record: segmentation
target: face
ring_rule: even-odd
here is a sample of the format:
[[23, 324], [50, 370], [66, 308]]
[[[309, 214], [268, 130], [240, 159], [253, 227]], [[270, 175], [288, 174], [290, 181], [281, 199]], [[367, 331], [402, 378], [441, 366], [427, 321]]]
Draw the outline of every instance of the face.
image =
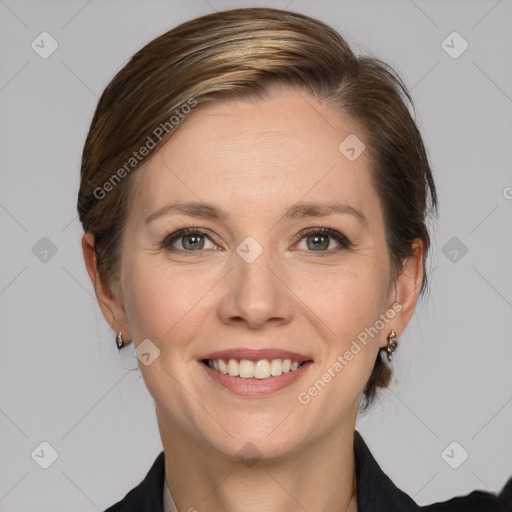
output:
[[[226, 101], [214, 103], [192, 114], [159, 152], [136, 172], [136, 191], [130, 204], [121, 253], [121, 277], [117, 287], [113, 313], [137, 347], [146, 338], [161, 351], [150, 365], [139, 364], [145, 382], [156, 404], [160, 428], [207, 448], [233, 457], [248, 442], [252, 442], [263, 456], [277, 456], [310, 447], [328, 433], [354, 426], [358, 403], [378, 353], [392, 328], [401, 333], [407, 320], [396, 308], [397, 283], [392, 282], [381, 204], [371, 181], [367, 151], [351, 162], [337, 147], [351, 133], [365, 140], [357, 128], [307, 94], [289, 91], [257, 103]], [[252, 360], [228, 366], [228, 371], [260, 376], [248, 378], [222, 373], [204, 363], [204, 359]], [[286, 359], [303, 363], [299, 368], [263, 379], [270, 372], [286, 371]], [[182, 203], [198, 203], [201, 207], [169, 208]]]

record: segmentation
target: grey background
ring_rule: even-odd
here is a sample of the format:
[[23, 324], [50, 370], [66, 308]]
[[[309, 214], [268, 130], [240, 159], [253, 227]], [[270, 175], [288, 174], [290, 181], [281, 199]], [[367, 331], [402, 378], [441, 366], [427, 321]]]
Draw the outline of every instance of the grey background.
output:
[[[121, 359], [114, 344], [114, 334], [101, 315], [82, 257], [76, 207], [81, 151], [94, 109], [103, 88], [139, 47], [183, 21], [217, 10], [242, 6], [269, 6], [302, 12], [330, 23], [345, 36], [356, 52], [370, 52], [394, 66], [412, 92], [440, 194], [440, 222], [434, 227], [429, 296], [419, 304], [394, 359], [396, 380], [371, 413], [358, 419], [357, 426], [385, 473], [421, 505], [479, 489], [498, 491], [512, 474], [512, 272], [512, 174], [511, 170], [512, 96], [512, 1], [305, 1], [241, 2], [216, 0], [172, 1], [26, 1], [0, 0], [1, 73], [0, 77], [1, 155], [0, 223], [1, 227], [0, 304], [1, 362], [0, 385], [0, 511], [95, 511], [110, 506], [141, 480], [162, 448], [152, 401], [137, 370], [130, 370], [138, 361]], [[42, 31], [48, 31], [60, 46], [48, 59], [42, 59], [30, 46]], [[454, 440], [470, 454], [458, 469], [452, 469], [440, 454]], [[440, 44], [455, 30], [470, 44], [467, 50], [454, 60]], [[42, 469], [31, 456], [44, 440], [58, 452], [58, 459], [47, 469]], [[56, 254], [41, 252], [49, 241], [55, 246]], [[451, 459], [461, 456], [458, 447]]]

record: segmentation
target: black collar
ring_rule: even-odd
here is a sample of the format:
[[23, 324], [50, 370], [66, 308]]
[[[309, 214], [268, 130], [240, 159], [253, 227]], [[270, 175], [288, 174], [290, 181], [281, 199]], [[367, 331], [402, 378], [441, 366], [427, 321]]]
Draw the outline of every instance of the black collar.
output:
[[419, 510], [418, 505], [407, 495], [395, 486], [388, 476], [384, 473], [377, 462], [374, 458], [365, 442], [359, 432], [355, 429], [354, 436], [354, 447], [356, 471], [358, 512], [414, 511]]
[[[512, 477], [508, 481], [499, 497], [482, 491], [475, 491], [465, 497], [457, 497], [445, 502], [421, 507], [402, 491], [396, 487], [379, 466], [359, 432], [355, 429], [354, 436], [354, 447], [357, 490], [358, 512], [414, 512], [418, 510], [432, 512], [512, 512]], [[163, 450], [158, 456], [143, 481], [126, 495], [124, 499], [106, 510], [107, 512], [163, 512], [163, 488], [165, 476], [165, 458]]]

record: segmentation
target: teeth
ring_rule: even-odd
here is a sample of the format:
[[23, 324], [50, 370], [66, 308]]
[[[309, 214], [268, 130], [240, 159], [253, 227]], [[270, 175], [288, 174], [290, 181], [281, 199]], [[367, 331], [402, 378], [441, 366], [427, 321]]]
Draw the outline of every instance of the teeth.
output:
[[231, 376], [238, 376], [241, 378], [249, 378], [264, 379], [290, 372], [298, 369], [301, 363], [287, 359], [271, 359], [273, 360], [262, 359], [255, 362], [249, 360], [243, 359], [239, 361], [234, 359], [225, 360], [221, 359], [208, 360], [208, 366], [223, 374], [227, 374]]
[[220, 372], [223, 374], [227, 374], [228, 372], [228, 365], [221, 359], [218, 360], [219, 368]]
[[282, 371], [282, 361], [279, 359], [273, 359], [270, 364], [271, 364], [271, 375], [273, 376], [277, 376], [281, 375]]
[[265, 379], [270, 377], [271, 375], [271, 363], [267, 360], [259, 360], [254, 366], [254, 378], [261, 379]]
[[239, 364], [238, 363], [239, 369], [239, 376], [242, 378], [249, 378], [254, 377], [254, 372], [255, 366], [253, 362], [249, 360], [241, 360]]
[[228, 374], [231, 376], [238, 376], [239, 374], [239, 365], [238, 365], [236, 360], [232, 359], [229, 359], [228, 366]]

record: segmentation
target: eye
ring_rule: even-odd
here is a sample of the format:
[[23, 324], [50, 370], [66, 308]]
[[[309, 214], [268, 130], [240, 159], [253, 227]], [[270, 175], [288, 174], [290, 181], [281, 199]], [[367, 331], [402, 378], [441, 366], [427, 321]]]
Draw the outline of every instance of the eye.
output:
[[[160, 245], [164, 249], [170, 252], [180, 252], [178, 251], [192, 252], [215, 248], [215, 246], [212, 242], [212, 247], [205, 247], [205, 240], [211, 240], [206, 233], [195, 228], [186, 228], [177, 231], [165, 237]], [[178, 240], [181, 247], [173, 246]]]
[[[345, 236], [338, 232], [329, 228], [322, 227], [320, 228], [311, 228], [300, 233], [299, 237], [299, 242], [305, 241], [306, 250], [314, 252], [332, 252], [327, 250], [331, 245], [331, 239], [335, 239], [342, 248], [349, 248], [352, 244]], [[333, 251], [342, 250], [338, 248]]]
[[[190, 253], [210, 249], [215, 249], [216, 245], [212, 241], [207, 233], [197, 228], [184, 228], [168, 235], [161, 241], [160, 246], [168, 252], [186, 252]], [[329, 228], [323, 227], [318, 228], [311, 228], [301, 232], [296, 238], [301, 242], [304, 240], [306, 244], [305, 250], [309, 252], [326, 253], [335, 252], [342, 249], [338, 248], [332, 249], [332, 239], [336, 241], [341, 248], [348, 248], [353, 245], [345, 236], [338, 232]], [[207, 247], [207, 241], [212, 245]], [[319, 257], [324, 254], [318, 254]]]

